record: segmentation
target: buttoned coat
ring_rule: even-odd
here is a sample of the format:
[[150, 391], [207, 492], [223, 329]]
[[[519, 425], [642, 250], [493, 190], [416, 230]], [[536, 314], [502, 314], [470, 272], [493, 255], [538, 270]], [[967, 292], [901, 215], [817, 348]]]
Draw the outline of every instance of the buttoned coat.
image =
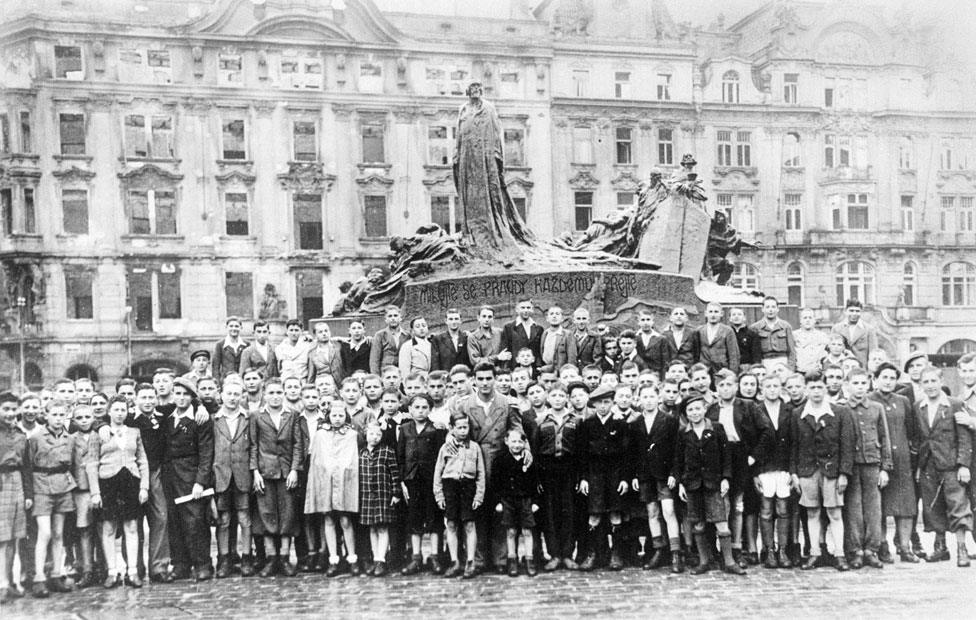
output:
[[851, 412], [846, 407], [838, 405], [829, 405], [831, 413], [823, 415], [818, 422], [813, 416], [805, 413], [805, 409], [799, 412], [794, 434], [790, 472], [800, 477], [812, 477], [819, 469], [826, 478], [835, 478], [842, 474], [848, 476], [852, 475], [855, 446], [855, 436]]
[[697, 329], [697, 334], [699, 350], [698, 361], [707, 365], [713, 372], [720, 369], [726, 368], [738, 374], [740, 366], [740, 359], [738, 345], [735, 333], [727, 324], [719, 323], [716, 327], [717, 331], [713, 340], [709, 341], [707, 331], [707, 327], [703, 325]]
[[457, 348], [449, 332], [445, 331], [431, 336], [431, 360], [430, 369], [448, 371], [457, 364], [469, 364], [468, 342], [469, 332], [459, 330]]
[[970, 467], [972, 455], [972, 441], [971, 432], [966, 428], [957, 424], [954, 418], [955, 413], [965, 410], [962, 402], [953, 398], [946, 397], [940, 403], [932, 425], [929, 424], [927, 411], [928, 407], [927, 399], [920, 400], [914, 407], [917, 433], [915, 451], [918, 456], [918, 468], [924, 471], [928, 466], [938, 471], [950, 471], [962, 466]]
[[213, 418], [214, 434], [214, 492], [221, 493], [227, 491], [233, 479], [235, 490], [242, 492], [250, 492], [252, 484], [252, 477], [250, 465], [250, 443], [249, 422], [246, 416], [240, 416], [235, 431], [232, 435], [226, 417], [219, 414]]
[[301, 431], [297, 427], [297, 414], [286, 409], [282, 411], [280, 425], [276, 429], [268, 411], [263, 409], [248, 418], [248, 430], [250, 435], [249, 466], [252, 471], [258, 471], [265, 480], [286, 479], [291, 470], [302, 471], [304, 463], [304, 447], [301, 440]]

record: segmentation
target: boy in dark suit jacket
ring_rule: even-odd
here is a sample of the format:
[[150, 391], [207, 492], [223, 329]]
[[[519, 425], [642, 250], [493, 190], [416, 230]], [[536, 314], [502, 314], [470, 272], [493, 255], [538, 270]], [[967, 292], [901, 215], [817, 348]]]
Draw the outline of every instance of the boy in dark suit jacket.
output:
[[[289, 562], [291, 539], [295, 533], [296, 523], [293, 494], [298, 485], [298, 472], [302, 469], [305, 450], [301, 440], [302, 434], [297, 422], [298, 414], [284, 407], [284, 393], [282, 380], [275, 378], [265, 382], [264, 396], [265, 406], [249, 418], [250, 447], [249, 464], [254, 480], [258, 520], [256, 530], [264, 535], [265, 554], [268, 560], [261, 572], [261, 577], [270, 577], [280, 570], [286, 576], [294, 576], [297, 572], [296, 566]], [[276, 542], [281, 554], [275, 557]]]
[[[762, 398], [757, 407], [757, 413], [763, 417], [773, 429], [772, 441], [768, 448], [765, 461], [758, 469], [759, 492], [762, 496], [760, 514], [760, 529], [765, 557], [764, 564], [766, 568], [792, 568], [793, 563], [788, 553], [791, 520], [789, 504], [791, 495], [789, 469], [796, 414], [792, 405], [781, 399], [782, 379], [775, 373], [769, 373], [762, 380]], [[778, 556], [774, 540], [774, 518], [775, 522], [775, 537], [779, 542]]]
[[583, 466], [579, 488], [580, 492], [588, 497], [588, 525], [589, 553], [580, 566], [580, 570], [589, 571], [595, 568], [597, 551], [605, 547], [607, 537], [600, 527], [606, 514], [610, 523], [612, 539], [610, 570], [619, 570], [623, 569], [621, 525], [622, 497], [629, 489], [630, 472], [627, 461], [628, 448], [628, 431], [626, 420], [611, 415], [614, 393], [608, 386], [600, 386], [590, 395], [589, 404], [595, 408], [595, 414], [583, 420], [579, 427], [579, 444]]
[[[821, 531], [820, 508], [825, 508], [830, 524], [830, 530], [837, 553], [835, 566], [840, 572], [851, 569], [842, 552], [844, 544], [844, 527], [842, 511], [848, 479], [852, 474], [855, 445], [855, 431], [850, 411], [844, 406], [831, 404], [826, 400], [827, 390], [823, 373], [817, 371], [806, 374], [807, 401], [799, 413], [794, 432], [790, 469], [792, 487], [800, 489], [800, 505], [807, 509], [807, 522], [810, 541], [819, 541]], [[817, 544], [811, 544], [811, 556], [800, 566], [804, 570], [816, 569], [821, 563], [821, 551]]]
[[918, 472], [923, 508], [923, 519], [926, 531], [935, 531], [934, 552], [926, 558], [928, 562], [945, 561], [950, 557], [946, 542], [946, 531], [954, 532], [957, 544], [957, 564], [961, 567], [969, 566], [970, 562], [966, 545], [966, 533], [973, 529], [973, 516], [966, 489], [971, 480], [972, 437], [968, 428], [956, 422], [955, 413], [965, 410], [962, 401], [943, 395], [941, 370], [930, 366], [921, 371], [921, 384], [924, 396], [915, 406], [917, 433], [915, 450], [918, 455]]
[[246, 414], [239, 406], [243, 391], [240, 382], [228, 380], [224, 382], [221, 394], [222, 405], [214, 417], [214, 486], [218, 516], [217, 533], [218, 557], [216, 578], [230, 577], [232, 567], [229, 555], [238, 550], [230, 548], [232, 517], [236, 513], [238, 525], [241, 531], [240, 542], [243, 547], [240, 570], [243, 577], [251, 576], [254, 572], [251, 550], [251, 521], [250, 494], [253, 481], [249, 465], [250, 438]]
[[636, 465], [636, 474], [632, 481], [633, 489], [639, 492], [641, 502], [646, 506], [653, 550], [652, 554], [645, 553], [644, 570], [651, 570], [661, 567], [665, 559], [664, 542], [660, 519], [662, 515], [667, 525], [668, 541], [671, 553], [671, 571], [678, 574], [684, 571], [683, 557], [680, 552], [680, 532], [674, 508], [673, 491], [676, 482], [671, 473], [678, 430], [678, 419], [661, 410], [659, 406], [659, 389], [653, 384], [639, 386], [638, 393], [641, 416], [629, 423], [630, 443], [632, 450], [631, 462]]
[[[172, 415], [164, 419], [165, 441], [161, 471], [162, 482], [168, 505], [169, 546], [174, 567], [173, 579], [188, 578], [193, 567], [197, 581], [209, 580], [213, 575], [210, 552], [210, 532], [207, 520], [209, 501], [201, 501], [201, 493], [212, 484], [214, 453], [213, 423], [209, 420], [200, 424], [196, 419], [196, 393], [192, 383], [179, 377], [174, 382], [172, 391], [176, 407]], [[191, 494], [192, 500], [177, 504], [175, 500]]]
[[419, 394], [409, 399], [408, 405], [410, 418], [401, 422], [397, 444], [397, 458], [401, 473], [403, 496], [407, 502], [407, 519], [410, 532], [413, 555], [411, 562], [400, 571], [404, 575], [412, 575], [420, 572], [423, 566], [422, 549], [422, 539], [425, 532], [431, 535], [432, 562], [439, 569], [440, 564], [435, 551], [440, 548], [440, 538], [444, 528], [443, 514], [437, 505], [433, 491], [434, 471], [438, 453], [446, 438], [446, 431], [437, 427], [428, 419], [433, 402], [427, 394]]
[[[517, 315], [515, 320], [505, 324], [502, 329], [499, 348], [501, 352], [508, 351], [512, 357], [523, 347], [532, 350], [537, 368], [541, 363], [542, 358], [541, 351], [541, 341], [543, 328], [532, 319], [534, 309], [532, 301], [528, 299], [522, 299], [517, 302], [516, 311]], [[507, 360], [499, 360], [504, 361], [511, 367], [511, 358]]]
[[720, 541], [725, 571], [732, 574], [745, 575], [744, 569], [738, 565], [732, 555], [731, 534], [727, 520], [728, 508], [727, 496], [729, 491], [732, 472], [732, 459], [727, 444], [725, 431], [721, 424], [714, 424], [705, 417], [705, 402], [702, 396], [694, 394], [683, 403], [688, 426], [678, 434], [672, 476], [679, 481], [679, 497], [687, 503], [687, 514], [696, 539], [699, 555], [699, 565], [691, 569], [691, 574], [701, 574], [709, 570], [711, 551], [708, 545], [705, 529], [705, 523], [714, 523]]
[[432, 336], [430, 340], [432, 356], [430, 371], [440, 370], [448, 371], [457, 364], [469, 364], [469, 357], [467, 345], [469, 333], [461, 330], [461, 316], [459, 310], [451, 308], [446, 311], [445, 316], [446, 330]]

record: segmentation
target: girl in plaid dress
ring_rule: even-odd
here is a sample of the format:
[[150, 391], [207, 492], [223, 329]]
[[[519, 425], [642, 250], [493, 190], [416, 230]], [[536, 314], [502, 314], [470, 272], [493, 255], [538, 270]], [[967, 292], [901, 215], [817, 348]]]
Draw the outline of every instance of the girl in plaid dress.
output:
[[369, 424], [366, 429], [366, 439], [367, 445], [361, 452], [359, 458], [359, 474], [360, 524], [369, 527], [370, 543], [375, 564], [372, 570], [366, 573], [372, 576], [381, 577], [387, 573], [386, 556], [389, 545], [389, 524], [395, 520], [394, 506], [400, 499], [401, 490], [399, 469], [395, 455], [391, 448], [381, 444], [383, 429], [375, 422]]

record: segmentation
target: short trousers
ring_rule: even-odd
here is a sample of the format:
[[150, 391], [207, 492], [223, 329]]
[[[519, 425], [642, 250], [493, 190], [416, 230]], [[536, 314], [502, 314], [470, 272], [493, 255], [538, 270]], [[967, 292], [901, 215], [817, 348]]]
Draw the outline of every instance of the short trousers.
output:
[[425, 533], [438, 533], [443, 531], [444, 525], [443, 521], [444, 516], [434, 497], [432, 480], [413, 479], [405, 482], [409, 496], [406, 509], [407, 519], [407, 527], [412, 535], [421, 535]]
[[687, 491], [687, 517], [690, 523], [716, 523], [728, 520], [729, 510], [729, 502], [727, 497], [722, 497], [720, 491], [701, 488], [693, 491]]
[[74, 512], [75, 506], [72, 492], [68, 491], [60, 494], [35, 494], [32, 511], [34, 517], [43, 516], [49, 516], [53, 514], [59, 514]]
[[828, 478], [824, 476], [822, 471], [818, 470], [812, 476], [799, 478], [800, 494], [799, 505], [808, 508], [818, 508], [822, 506], [826, 508], [843, 507], [844, 503], [843, 493], [838, 492], [837, 484], [838, 478]]
[[89, 490], [80, 490], [76, 489], [72, 491], [75, 508], [76, 521], [75, 524], [77, 528], [84, 528], [89, 527], [92, 523], [92, 508], [91, 495]]
[[673, 493], [672, 489], [668, 487], [666, 481], [660, 481], [653, 479], [642, 480], [638, 479], [640, 502], [645, 505], [663, 500], [673, 499]]
[[782, 471], [774, 471], [772, 472], [762, 473], [758, 474], [759, 479], [762, 487], [762, 496], [768, 499], [775, 498], [785, 499], [790, 497], [791, 490], [790, 485], [790, 476], [788, 472]]
[[444, 478], [442, 481], [445, 500], [444, 518], [449, 521], [459, 522], [472, 521], [476, 518], [473, 504], [476, 492], [476, 482], [470, 478], [461, 480]]
[[587, 501], [588, 505], [588, 514], [593, 515], [604, 514], [610, 512], [620, 512], [623, 507], [622, 496], [617, 491], [621, 478], [619, 468], [610, 463], [606, 463], [594, 467], [590, 467], [587, 475], [588, 489]]
[[522, 498], [500, 499], [499, 501], [502, 505], [501, 525], [507, 529], [530, 529], [536, 527], [535, 515], [532, 510], [532, 498], [526, 497]]
[[136, 477], [126, 468], [122, 468], [116, 475], [110, 478], [98, 480], [102, 497], [102, 517], [104, 521], [112, 522], [127, 521], [138, 519], [142, 513], [142, 506], [139, 502], [140, 479]]
[[216, 494], [216, 507], [219, 512], [234, 511], [244, 511], [250, 509], [250, 493], [247, 491], [240, 491], [232, 484], [224, 491]]

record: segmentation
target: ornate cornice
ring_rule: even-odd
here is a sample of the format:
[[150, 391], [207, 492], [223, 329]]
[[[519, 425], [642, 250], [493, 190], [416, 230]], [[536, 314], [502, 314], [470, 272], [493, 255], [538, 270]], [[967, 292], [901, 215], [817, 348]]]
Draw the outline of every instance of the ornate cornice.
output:
[[51, 175], [58, 179], [62, 182], [77, 181], [88, 183], [96, 176], [96, 173], [92, 171], [83, 169], [76, 166], [72, 166], [68, 169], [54, 170]]
[[611, 186], [615, 189], [622, 191], [636, 191], [639, 186], [639, 182], [633, 170], [625, 169], [618, 170], [618, 172], [616, 177], [611, 181]]
[[318, 162], [290, 162], [288, 172], [280, 174], [276, 177], [284, 190], [301, 192], [308, 191], [330, 191], [337, 179], [337, 175], [324, 173], [323, 164]]
[[118, 173], [119, 179], [128, 184], [139, 183], [150, 184], [154, 185], [159, 181], [170, 184], [175, 184], [184, 178], [182, 174], [171, 172], [153, 164], [146, 164]]
[[569, 181], [570, 186], [575, 189], [593, 189], [599, 185], [599, 180], [594, 177], [589, 170], [583, 169], [579, 169], [576, 173]]
[[391, 178], [373, 173], [367, 176], [357, 178], [356, 182], [360, 187], [377, 186], [387, 188], [393, 185], [395, 181]]
[[222, 185], [238, 184], [248, 186], [253, 185], [256, 180], [256, 176], [238, 169], [233, 169], [221, 174], [217, 174], [214, 178]]

